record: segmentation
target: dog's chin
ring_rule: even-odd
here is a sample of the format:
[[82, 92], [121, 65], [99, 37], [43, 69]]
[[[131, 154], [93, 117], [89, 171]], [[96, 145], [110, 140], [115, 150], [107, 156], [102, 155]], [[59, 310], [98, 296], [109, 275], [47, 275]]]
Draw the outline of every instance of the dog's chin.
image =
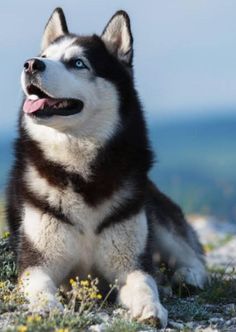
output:
[[46, 127], [54, 130], [59, 133], [69, 134], [73, 135], [77, 133], [77, 129], [78, 125], [81, 121], [80, 114], [77, 113], [77, 114], [65, 116], [54, 115], [45, 117], [31, 116], [33, 115], [24, 114], [25, 119], [24, 121], [26, 125], [27, 123], [27, 127], [30, 126], [32, 130], [33, 128], [37, 131], [37, 128], [42, 127]]

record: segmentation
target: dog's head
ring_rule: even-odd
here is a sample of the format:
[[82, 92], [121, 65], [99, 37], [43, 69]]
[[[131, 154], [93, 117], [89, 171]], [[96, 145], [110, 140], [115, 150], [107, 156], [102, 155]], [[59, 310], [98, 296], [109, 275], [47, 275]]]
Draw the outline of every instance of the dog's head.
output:
[[80, 36], [69, 33], [62, 9], [56, 8], [52, 14], [45, 28], [42, 41], [41, 52], [39, 56], [26, 60], [21, 79], [22, 87], [26, 97], [23, 107], [24, 113], [24, 121], [29, 125], [51, 127], [61, 132], [76, 135], [92, 135], [99, 132], [104, 135], [110, 135], [119, 125], [121, 116], [120, 111], [120, 105], [124, 96], [129, 94], [133, 86], [132, 81], [132, 61], [133, 51], [129, 17], [125, 12], [119, 11], [110, 20], [100, 37], [96, 35], [88, 36]]

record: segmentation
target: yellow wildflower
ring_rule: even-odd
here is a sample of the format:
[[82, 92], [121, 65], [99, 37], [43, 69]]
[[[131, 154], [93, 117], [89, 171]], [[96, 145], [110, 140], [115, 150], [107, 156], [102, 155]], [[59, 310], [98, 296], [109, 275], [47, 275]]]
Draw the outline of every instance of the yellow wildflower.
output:
[[7, 231], [3, 233], [3, 239], [5, 239], [9, 238], [10, 234], [11, 233]]
[[42, 317], [36, 314], [34, 315], [28, 316], [27, 319], [27, 323], [29, 324], [33, 323], [40, 322], [42, 318], [40, 318]]
[[97, 294], [94, 292], [93, 291], [90, 295], [91, 300], [92, 299], [96, 299], [97, 298]]
[[87, 286], [88, 288], [89, 284], [89, 281], [87, 280], [81, 280], [80, 282], [81, 286], [86, 287]]
[[6, 239], [8, 239], [10, 235], [10, 232], [4, 232], [3, 234], [3, 238]]
[[75, 280], [71, 278], [70, 281], [71, 286], [73, 287], [77, 286], [75, 285], [77, 284]]
[[21, 326], [18, 326], [17, 331], [20, 332], [26, 332], [27, 330], [27, 326], [23, 325], [19, 325]]
[[5, 282], [0, 282], [0, 288], [4, 288], [5, 286]]

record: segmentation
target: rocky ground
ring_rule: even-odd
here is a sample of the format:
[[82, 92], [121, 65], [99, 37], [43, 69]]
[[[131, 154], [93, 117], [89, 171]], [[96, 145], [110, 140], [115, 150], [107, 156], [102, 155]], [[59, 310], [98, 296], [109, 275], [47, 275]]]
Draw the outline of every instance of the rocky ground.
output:
[[[162, 295], [162, 301], [169, 312], [169, 325], [165, 331], [206, 331], [236, 331], [236, 275], [235, 271], [236, 263], [236, 225], [220, 222], [210, 218], [194, 216], [189, 218], [199, 235], [207, 253], [206, 257], [212, 280], [211, 284], [206, 290], [194, 295], [187, 289], [179, 289], [175, 295], [170, 296]], [[82, 310], [81, 305], [71, 308], [71, 293], [67, 312], [63, 314], [54, 313], [47, 316], [37, 315], [28, 312], [25, 306], [24, 301], [15, 288], [15, 281], [16, 271], [13, 254], [9, 248], [8, 238], [0, 240], [0, 262], [1, 266], [0, 277], [0, 331], [34, 332], [41, 331], [48, 331], [67, 332], [72, 331], [111, 332], [158, 331], [157, 327], [151, 325], [141, 325], [136, 322], [129, 321], [126, 311], [120, 308], [108, 307], [99, 300], [99, 294], [91, 283], [87, 286], [79, 283], [79, 287], [85, 287], [83, 303], [88, 303], [89, 310]], [[76, 285], [74, 280], [75, 294], [81, 294]], [[93, 300], [89, 299], [93, 293]]]
[[189, 220], [197, 232], [201, 241], [205, 248], [207, 253], [206, 257], [207, 261], [209, 267], [218, 267], [225, 268], [236, 267], [236, 224], [220, 221], [216, 219], [209, 217], [208, 218], [201, 216], [190, 216]]

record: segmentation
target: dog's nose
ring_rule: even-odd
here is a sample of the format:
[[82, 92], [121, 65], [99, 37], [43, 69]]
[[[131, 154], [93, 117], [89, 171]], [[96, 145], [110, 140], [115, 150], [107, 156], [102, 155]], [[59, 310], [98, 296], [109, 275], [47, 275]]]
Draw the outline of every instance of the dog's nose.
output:
[[28, 59], [24, 64], [24, 71], [27, 73], [31, 74], [37, 72], [42, 72], [44, 71], [46, 67], [45, 63], [41, 60], [37, 59]]

